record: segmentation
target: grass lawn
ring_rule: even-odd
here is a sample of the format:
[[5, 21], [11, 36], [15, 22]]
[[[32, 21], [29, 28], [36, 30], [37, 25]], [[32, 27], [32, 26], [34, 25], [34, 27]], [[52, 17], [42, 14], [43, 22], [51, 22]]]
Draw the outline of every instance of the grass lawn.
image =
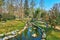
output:
[[0, 34], [1, 34], [4, 33], [2, 34], [15, 30], [20, 30], [24, 27], [25, 23], [25, 22], [14, 20], [10, 21], [4, 22], [0, 22]]
[[53, 31], [55, 30], [51, 31], [48, 35], [47, 33], [47, 40], [60, 40], [60, 32], [58, 31]]

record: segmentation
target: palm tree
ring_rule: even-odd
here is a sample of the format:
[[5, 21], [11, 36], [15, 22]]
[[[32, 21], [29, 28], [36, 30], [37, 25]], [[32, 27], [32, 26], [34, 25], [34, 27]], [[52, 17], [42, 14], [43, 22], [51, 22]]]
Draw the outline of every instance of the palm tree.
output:
[[38, 16], [40, 12], [40, 9], [37, 9], [33, 14], [32, 20], [30, 21], [34, 21], [38, 19], [37, 15]]

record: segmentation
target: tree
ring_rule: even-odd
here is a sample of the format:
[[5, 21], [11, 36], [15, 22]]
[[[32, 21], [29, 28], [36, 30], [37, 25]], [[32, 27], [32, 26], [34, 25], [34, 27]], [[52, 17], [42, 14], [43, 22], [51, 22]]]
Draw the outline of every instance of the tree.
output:
[[9, 8], [9, 13], [11, 16], [13, 12], [14, 15], [14, 6], [11, 4], [9, 4], [8, 10]]
[[40, 4], [39, 2], [40, 6], [40, 10], [41, 8], [40, 15], [41, 20], [45, 14], [44, 11], [45, 13], [44, 6], [44, 0], [40, 0]]
[[32, 18], [34, 13], [34, 12], [35, 0], [31, 0], [30, 5], [30, 14]]
[[23, 1], [21, 0], [20, 1], [20, 13], [19, 14], [22, 19], [24, 15], [23, 9], [23, 5], [22, 7], [23, 3], [22, 5]]
[[57, 4], [58, 3], [54, 4], [54, 5], [50, 11], [50, 20], [51, 28], [53, 26], [54, 29], [56, 26], [59, 22], [59, 13], [60, 15], [59, 8], [59, 3]]
[[2, 6], [4, 2], [4, 0], [0, 0], [0, 13], [2, 13]]
[[49, 17], [49, 23], [51, 26], [51, 28], [55, 28], [56, 26], [56, 16], [54, 11], [52, 9], [49, 14], [50, 14]]
[[2, 15], [0, 13], [0, 20], [1, 22]]
[[40, 0], [40, 9], [43, 10], [44, 8], [44, 0]]
[[34, 12], [33, 16], [32, 21], [38, 20], [38, 19], [37, 15], [38, 16], [40, 12], [40, 9], [38, 9]]
[[25, 0], [24, 7], [25, 16], [26, 18], [29, 14], [29, 9], [28, 0]]
[[0, 8], [1, 6], [2, 5], [4, 0], [0, 0]]

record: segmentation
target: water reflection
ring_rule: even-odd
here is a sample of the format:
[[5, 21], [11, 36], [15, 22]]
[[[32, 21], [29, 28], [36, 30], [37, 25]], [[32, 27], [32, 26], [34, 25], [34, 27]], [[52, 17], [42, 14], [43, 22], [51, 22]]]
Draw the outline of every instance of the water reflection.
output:
[[[42, 30], [38, 27], [39, 28], [34, 27], [30, 27], [23, 32], [22, 33], [20, 36], [19, 34], [15, 37], [8, 40], [41, 40], [42, 34]], [[1, 38], [0, 40], [2, 40]], [[32, 37], [32, 35], [33, 35], [33, 36]]]
[[[28, 32], [23, 32], [22, 35], [22, 40], [41, 40], [42, 34], [42, 32], [40, 28], [38, 29], [34, 29], [34, 27], [29, 27], [26, 31]], [[38, 36], [35, 37], [31, 35], [36, 34]]]

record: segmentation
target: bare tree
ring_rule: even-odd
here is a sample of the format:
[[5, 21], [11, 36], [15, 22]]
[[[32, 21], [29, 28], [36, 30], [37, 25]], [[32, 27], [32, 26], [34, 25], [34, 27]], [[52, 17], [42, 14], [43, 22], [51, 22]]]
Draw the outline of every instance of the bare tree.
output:
[[29, 14], [29, 9], [28, 0], [25, 0], [24, 5], [24, 10], [25, 16], [26, 18]]
[[24, 14], [23, 5], [23, 0], [20, 0], [20, 11], [19, 15], [21, 15], [19, 17], [23, 18]]

